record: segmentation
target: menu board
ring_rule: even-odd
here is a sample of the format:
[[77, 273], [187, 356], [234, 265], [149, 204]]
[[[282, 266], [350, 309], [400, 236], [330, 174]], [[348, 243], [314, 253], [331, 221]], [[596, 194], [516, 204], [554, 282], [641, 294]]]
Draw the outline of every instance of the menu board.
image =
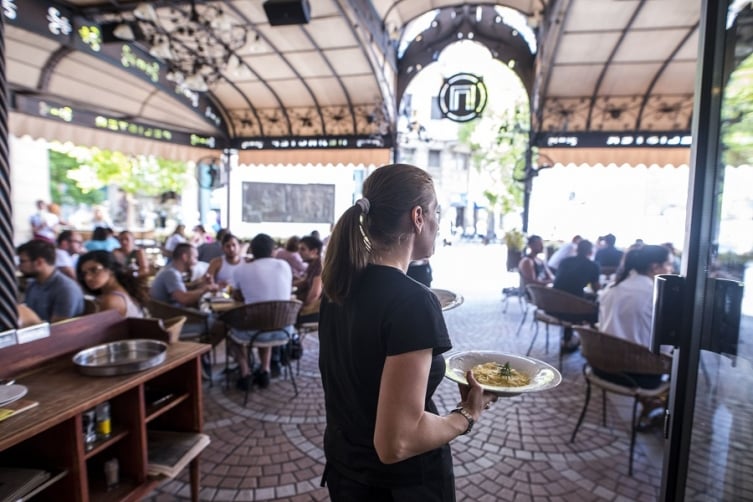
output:
[[296, 184], [274, 183], [243, 182], [243, 198], [242, 221], [250, 223], [273, 222], [318, 223], [332, 223], [334, 219], [334, 207], [335, 185], [331, 184]]

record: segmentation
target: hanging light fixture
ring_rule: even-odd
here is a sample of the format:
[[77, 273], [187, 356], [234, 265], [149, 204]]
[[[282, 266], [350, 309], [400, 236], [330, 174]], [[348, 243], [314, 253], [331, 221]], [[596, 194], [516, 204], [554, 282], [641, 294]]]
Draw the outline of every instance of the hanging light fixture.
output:
[[[194, 91], [203, 92], [230, 70], [237, 72], [241, 62], [236, 52], [245, 46], [248, 38], [248, 28], [226, 13], [218, 2], [201, 2], [197, 4], [196, 0], [191, 0], [187, 10], [184, 2], [177, 2], [171, 7], [156, 9], [148, 2], [139, 3], [132, 12], [133, 19], [146, 36], [147, 49], [150, 55], [164, 61], [168, 65], [167, 79]], [[129, 40], [128, 36], [122, 36], [120, 40]]]

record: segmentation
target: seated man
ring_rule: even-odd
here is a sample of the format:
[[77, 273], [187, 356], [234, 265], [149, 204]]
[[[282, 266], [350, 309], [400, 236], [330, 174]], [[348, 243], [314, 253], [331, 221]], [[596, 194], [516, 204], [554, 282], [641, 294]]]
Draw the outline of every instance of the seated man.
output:
[[52, 243], [41, 240], [32, 240], [18, 247], [17, 252], [19, 260], [19, 271], [27, 278], [31, 279], [28, 283], [25, 293], [25, 303], [42, 321], [55, 322], [84, 314], [84, 295], [78, 283], [58, 270], [55, 266], [56, 250]]
[[521, 290], [525, 291], [525, 287], [529, 284], [536, 284], [547, 285], [552, 283], [553, 277], [546, 264], [538, 255], [544, 250], [543, 239], [537, 235], [532, 235], [528, 238], [527, 245], [528, 252], [520, 261], [518, 266], [521, 282]]
[[614, 235], [610, 233], [599, 238], [599, 242], [602, 246], [596, 252], [594, 259], [594, 261], [598, 263], [601, 268], [601, 273], [605, 275], [609, 276], [616, 272], [621, 264], [623, 256], [623, 252], [615, 247], [616, 239]]
[[[254, 259], [250, 262], [244, 262], [234, 271], [235, 294], [237, 299], [247, 304], [261, 302], [291, 300], [292, 271], [286, 261], [271, 257], [275, 244], [273, 239], [267, 234], [259, 234], [251, 240], [251, 249]], [[248, 390], [253, 383], [265, 389], [270, 383], [271, 356], [271, 347], [258, 347], [260, 367], [252, 376], [248, 361], [247, 344], [255, 334], [255, 332], [231, 330], [230, 339], [235, 342], [232, 346], [240, 371], [240, 377], [236, 385], [242, 390]], [[256, 341], [284, 340], [288, 336], [283, 332], [269, 332], [259, 336]], [[292, 332], [294, 327], [290, 326], [287, 331]]]
[[55, 265], [59, 270], [72, 279], [76, 280], [76, 276], [75, 269], [78, 257], [81, 254], [83, 241], [81, 234], [79, 232], [71, 230], [64, 230], [57, 236], [57, 244]]
[[[593, 244], [587, 240], [580, 240], [576, 247], [576, 255], [565, 259], [561, 261], [553, 285], [554, 288], [562, 290], [581, 297], [587, 297], [584, 288], [589, 284], [594, 294], [600, 287], [599, 277], [600, 273], [599, 265], [592, 261], [590, 258], [593, 252]], [[595, 295], [593, 295], [590, 299], [595, 299]]]
[[166, 266], [162, 268], [155, 278], [150, 290], [151, 298], [180, 307], [196, 307], [202, 295], [208, 292], [218, 291], [218, 286], [208, 277], [204, 277], [188, 285], [184, 282], [184, 275], [190, 277], [191, 269], [197, 262], [197, 251], [190, 243], [180, 243], [174, 248], [172, 261]]
[[579, 235], [575, 235], [570, 243], [565, 243], [561, 246], [552, 254], [547, 263], [548, 268], [557, 276], [559, 266], [565, 258], [571, 257], [576, 255], [577, 245], [583, 238]]
[[239, 239], [229, 232], [224, 235], [222, 241], [223, 255], [212, 259], [205, 273], [221, 288], [228, 286], [235, 287], [234, 278], [234, 272], [241, 264], [243, 260], [240, 254], [241, 245]]
[[[600, 271], [598, 265], [589, 259], [594, 249], [592, 243], [587, 240], [581, 240], [577, 245], [576, 256], [565, 258], [560, 264], [554, 282], [553, 287], [590, 300], [595, 300], [595, 293], [600, 287], [599, 279]], [[572, 328], [566, 327], [564, 330], [562, 350], [566, 352], [572, 352], [576, 350], [580, 341], [574, 336]], [[564, 320], [576, 323], [583, 322], [594, 324], [597, 320], [596, 312], [589, 316], [558, 313], [550, 313]], [[589, 295], [585, 293], [584, 289], [587, 284], [591, 286], [594, 294]]]

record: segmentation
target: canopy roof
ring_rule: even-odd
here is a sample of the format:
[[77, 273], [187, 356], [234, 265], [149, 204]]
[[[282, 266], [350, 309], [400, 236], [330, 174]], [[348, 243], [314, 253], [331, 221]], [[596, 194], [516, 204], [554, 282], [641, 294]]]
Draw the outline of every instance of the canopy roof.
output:
[[[149, 55], [145, 42], [95, 41], [91, 28], [106, 22], [132, 20], [137, 0], [20, 0], [5, 8], [7, 72], [13, 110], [55, 121], [64, 126], [72, 123], [154, 140], [208, 148], [232, 147], [241, 150], [304, 148], [385, 148], [394, 145], [399, 98], [414, 75], [437, 58], [439, 51], [453, 41], [470, 38], [489, 47], [494, 57], [507, 63], [517, 72], [531, 96], [535, 132], [553, 136], [587, 132], [689, 132], [697, 51], [700, 1], [680, 0], [515, 0], [467, 3], [450, 0], [313, 0], [308, 24], [271, 26], [260, 0], [224, 0], [214, 2], [238, 24], [249, 27], [248, 42], [235, 52], [241, 64], [222, 74], [206, 93], [190, 91], [168, 80], [166, 63]], [[398, 53], [399, 39], [408, 25], [431, 11], [436, 18]], [[190, 12], [189, 1], [160, 0], [151, 3], [164, 24], [176, 11]], [[535, 35], [534, 51], [523, 37], [525, 28], [510, 25], [499, 6], [519, 10]], [[11, 120], [11, 132], [36, 134], [27, 121]]]

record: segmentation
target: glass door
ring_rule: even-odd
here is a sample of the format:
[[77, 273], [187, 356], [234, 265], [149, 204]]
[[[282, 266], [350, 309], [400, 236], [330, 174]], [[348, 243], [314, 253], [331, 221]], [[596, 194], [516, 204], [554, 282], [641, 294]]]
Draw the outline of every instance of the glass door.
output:
[[665, 426], [666, 444], [661, 498], [668, 501], [732, 501], [753, 500], [753, 55], [753, 14], [750, 1], [723, 1], [703, 1], [700, 31], [700, 53], [694, 112], [691, 185], [683, 264], [684, 278], [671, 281], [676, 296], [673, 301], [663, 301], [677, 314], [655, 325], [654, 344], [665, 343], [676, 346], [672, 378], [673, 383]]

